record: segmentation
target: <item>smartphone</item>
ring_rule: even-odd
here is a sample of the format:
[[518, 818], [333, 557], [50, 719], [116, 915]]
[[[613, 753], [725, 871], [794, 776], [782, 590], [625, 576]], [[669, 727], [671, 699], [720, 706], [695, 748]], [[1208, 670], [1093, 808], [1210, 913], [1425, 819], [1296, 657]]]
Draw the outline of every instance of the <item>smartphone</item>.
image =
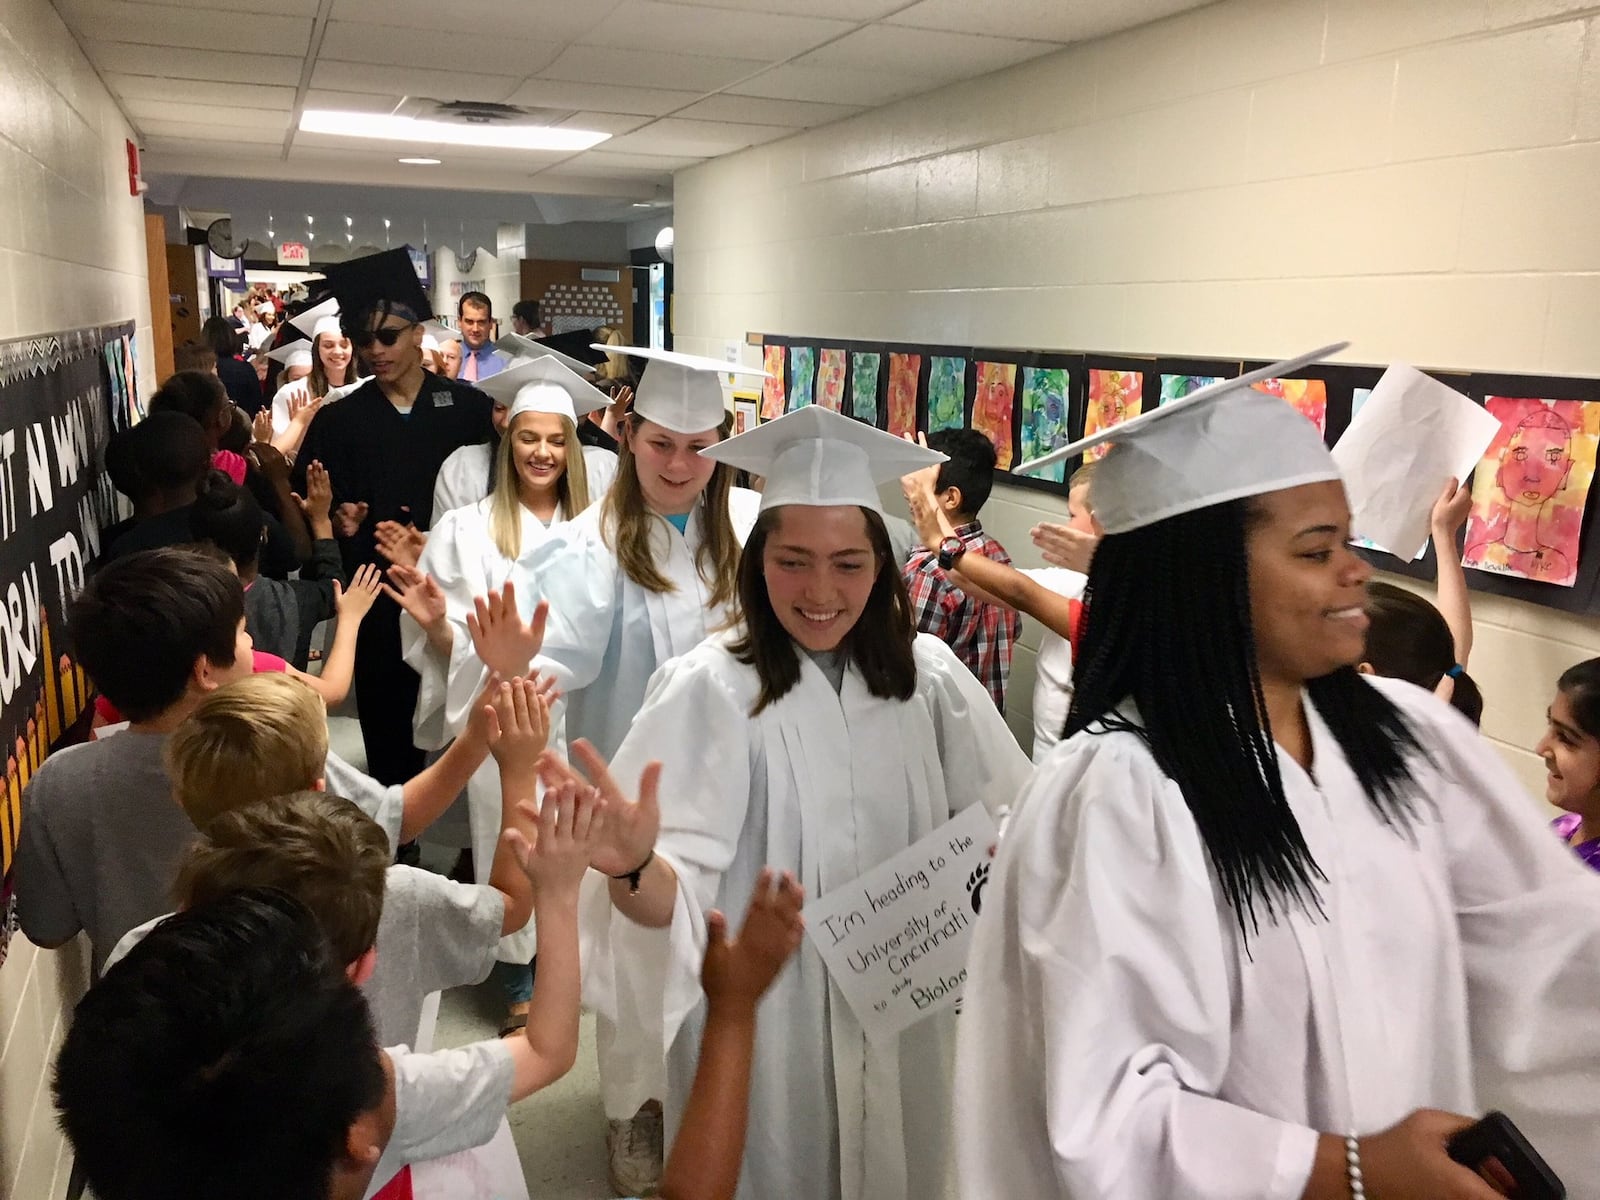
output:
[[1565, 1200], [1566, 1190], [1562, 1182], [1509, 1118], [1501, 1112], [1493, 1111], [1452, 1138], [1446, 1147], [1451, 1158], [1471, 1169], [1503, 1195], [1520, 1200]]

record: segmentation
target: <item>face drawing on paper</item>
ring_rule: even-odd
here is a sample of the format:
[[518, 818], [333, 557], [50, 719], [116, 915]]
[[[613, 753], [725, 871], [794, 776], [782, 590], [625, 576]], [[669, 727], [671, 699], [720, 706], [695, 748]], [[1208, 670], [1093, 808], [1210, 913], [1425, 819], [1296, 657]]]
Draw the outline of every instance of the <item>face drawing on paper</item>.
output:
[[[1140, 415], [1142, 408], [1142, 373], [1111, 370], [1092, 369], [1089, 373], [1089, 402], [1085, 433], [1085, 437], [1116, 426], [1133, 417]], [[1109, 451], [1109, 445], [1102, 445], [1086, 451], [1085, 458], [1100, 459]]]
[[1574, 401], [1544, 401], [1489, 397], [1485, 407], [1502, 422], [1502, 428], [1475, 475], [1474, 504], [1469, 523], [1464, 564], [1475, 568], [1565, 586], [1575, 583], [1583, 514], [1594, 469], [1600, 406]]
[[763, 383], [761, 410], [762, 419], [771, 420], [783, 414], [785, 403], [785, 373], [786, 347], [774, 345], [764, 347], [764, 369], [771, 375]]
[[822, 349], [819, 356], [815, 400], [818, 405], [836, 411], [842, 411], [845, 383], [845, 351], [841, 349]]
[[879, 417], [879, 401], [878, 386], [881, 358], [878, 353], [866, 352], [855, 352], [851, 358], [851, 410], [854, 417], [876, 427]]
[[1015, 390], [1016, 365], [1007, 363], [979, 362], [971, 426], [988, 436], [997, 449], [997, 469], [1009, 471], [1011, 467], [1012, 415]]
[[918, 381], [921, 364], [921, 356], [916, 354], [896, 354], [890, 354], [889, 401], [889, 432], [899, 436], [915, 434]]
[[[1021, 418], [1022, 462], [1032, 461], [1067, 445], [1068, 390], [1069, 382], [1066, 370], [1027, 367], [1023, 371]], [[1038, 478], [1063, 482], [1065, 477], [1065, 464], [1058, 463], [1037, 473]]]

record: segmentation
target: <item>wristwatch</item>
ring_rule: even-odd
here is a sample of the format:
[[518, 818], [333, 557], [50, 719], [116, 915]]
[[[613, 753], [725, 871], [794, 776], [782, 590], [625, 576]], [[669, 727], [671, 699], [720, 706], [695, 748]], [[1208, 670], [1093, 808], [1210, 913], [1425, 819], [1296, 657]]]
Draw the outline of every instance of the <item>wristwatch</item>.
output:
[[967, 549], [966, 545], [960, 538], [952, 536], [943, 538], [939, 544], [937, 555], [937, 563], [940, 568], [947, 571], [954, 568]]

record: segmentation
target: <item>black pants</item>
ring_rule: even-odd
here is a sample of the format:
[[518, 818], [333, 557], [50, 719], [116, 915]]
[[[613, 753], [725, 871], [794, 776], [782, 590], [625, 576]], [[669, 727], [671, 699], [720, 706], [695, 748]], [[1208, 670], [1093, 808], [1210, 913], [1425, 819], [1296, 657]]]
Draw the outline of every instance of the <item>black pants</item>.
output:
[[367, 773], [383, 785], [403, 784], [423, 770], [425, 753], [413, 744], [413, 717], [420, 686], [419, 676], [402, 658], [400, 636], [400, 607], [386, 596], [380, 596], [361, 625], [358, 636], [354, 675], [359, 717], [367, 759]]

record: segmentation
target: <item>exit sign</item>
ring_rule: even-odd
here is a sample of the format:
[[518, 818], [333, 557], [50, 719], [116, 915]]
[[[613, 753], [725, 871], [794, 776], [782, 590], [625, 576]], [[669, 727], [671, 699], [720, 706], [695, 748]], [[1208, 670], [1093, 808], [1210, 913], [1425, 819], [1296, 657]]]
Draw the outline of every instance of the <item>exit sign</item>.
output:
[[305, 244], [296, 242], [282, 242], [277, 245], [277, 262], [279, 266], [292, 267], [309, 267], [310, 263], [309, 247]]

